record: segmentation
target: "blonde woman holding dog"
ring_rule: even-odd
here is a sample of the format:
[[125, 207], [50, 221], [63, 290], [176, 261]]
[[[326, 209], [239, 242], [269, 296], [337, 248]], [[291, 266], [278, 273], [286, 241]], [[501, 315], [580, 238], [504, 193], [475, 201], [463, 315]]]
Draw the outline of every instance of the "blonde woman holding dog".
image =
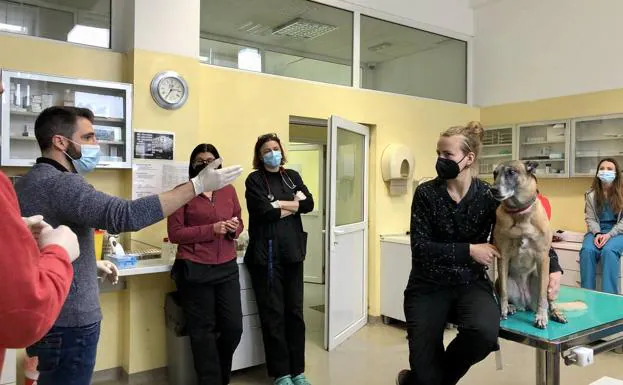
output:
[[620, 294], [619, 274], [620, 270], [620, 257], [623, 250], [623, 185], [618, 162], [612, 158], [606, 158], [601, 160], [590, 190], [585, 195], [585, 218], [587, 226], [587, 230], [580, 253], [580, 262], [581, 284], [582, 288], [596, 289], [596, 265], [600, 261], [603, 269], [602, 291], [615, 294]]
[[[498, 250], [488, 242], [495, 220], [495, 212], [499, 203], [493, 198], [488, 184], [473, 176], [472, 172], [482, 148], [483, 127], [477, 122], [471, 122], [465, 126], [452, 127], [441, 134], [437, 144], [437, 178], [418, 186], [413, 198], [410, 229], [412, 256], [412, 269], [405, 293], [404, 304], [408, 334], [410, 370], [401, 370], [396, 380], [396, 385], [455, 385], [472, 366], [499, 348], [497, 342], [501, 312], [485, 270], [499, 255]], [[443, 337], [446, 322], [457, 323], [459, 334], [444, 350]], [[553, 259], [552, 268], [560, 270]]]

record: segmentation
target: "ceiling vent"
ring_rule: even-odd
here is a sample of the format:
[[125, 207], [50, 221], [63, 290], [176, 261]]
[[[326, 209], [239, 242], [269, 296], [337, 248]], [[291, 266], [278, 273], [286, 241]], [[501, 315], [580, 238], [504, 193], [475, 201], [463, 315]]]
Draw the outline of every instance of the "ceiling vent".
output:
[[333, 25], [325, 24], [299, 18], [297, 18], [274, 29], [272, 33], [274, 35], [283, 36], [300, 39], [313, 39], [333, 31], [337, 29], [337, 27]]

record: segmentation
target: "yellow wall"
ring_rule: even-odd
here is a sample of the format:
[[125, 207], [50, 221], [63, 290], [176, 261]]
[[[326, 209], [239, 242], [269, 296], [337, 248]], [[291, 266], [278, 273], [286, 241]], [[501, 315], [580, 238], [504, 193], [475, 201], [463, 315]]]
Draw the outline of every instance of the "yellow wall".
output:
[[[484, 125], [491, 126], [539, 121], [611, 114], [623, 112], [621, 101], [623, 97], [623, 89], [554, 98], [489, 107], [481, 109], [481, 118]], [[540, 178], [539, 183], [539, 188], [550, 200], [552, 207], [552, 225], [554, 229], [565, 229], [582, 232], [586, 230], [584, 219], [584, 193], [590, 186], [592, 178], [550, 179]]]

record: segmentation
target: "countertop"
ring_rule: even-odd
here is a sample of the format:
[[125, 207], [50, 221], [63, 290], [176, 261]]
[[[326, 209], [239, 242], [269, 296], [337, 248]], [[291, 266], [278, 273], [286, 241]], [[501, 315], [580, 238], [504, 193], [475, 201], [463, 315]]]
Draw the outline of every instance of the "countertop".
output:
[[560, 241], [562, 242], [552, 242], [552, 247], [555, 249], [562, 249], [567, 250], [578, 251], [582, 248], [582, 243], [565, 241]]
[[[140, 261], [138, 262], [136, 267], [123, 269], [119, 269], [119, 277], [124, 277], [148, 274], [161, 273], [169, 272], [172, 268], [172, 264], [170, 261], [159, 258], [155, 259]], [[238, 264], [243, 264], [243, 258], [244, 254], [239, 254], [237, 260]]]
[[396, 243], [401, 244], [410, 245], [410, 236], [403, 233], [404, 234], [393, 234], [381, 235], [381, 241], [384, 242]]

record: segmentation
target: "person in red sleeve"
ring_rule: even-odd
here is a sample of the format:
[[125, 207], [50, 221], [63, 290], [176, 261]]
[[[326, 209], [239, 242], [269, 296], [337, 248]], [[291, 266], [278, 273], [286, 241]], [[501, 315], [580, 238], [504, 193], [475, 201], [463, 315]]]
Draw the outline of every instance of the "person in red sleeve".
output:
[[[170, 241], [178, 245], [176, 260], [172, 269], [172, 275], [177, 287], [180, 301], [185, 315], [197, 377], [197, 384], [202, 385], [229, 385], [233, 355], [240, 341], [242, 333], [242, 313], [240, 293], [239, 273], [236, 255], [235, 240], [242, 231], [241, 209], [234, 186], [228, 185], [220, 189], [200, 194], [168, 218], [168, 236]], [[189, 177], [193, 178], [205, 167], [220, 157], [217, 149], [212, 144], [199, 144], [190, 155]]]

